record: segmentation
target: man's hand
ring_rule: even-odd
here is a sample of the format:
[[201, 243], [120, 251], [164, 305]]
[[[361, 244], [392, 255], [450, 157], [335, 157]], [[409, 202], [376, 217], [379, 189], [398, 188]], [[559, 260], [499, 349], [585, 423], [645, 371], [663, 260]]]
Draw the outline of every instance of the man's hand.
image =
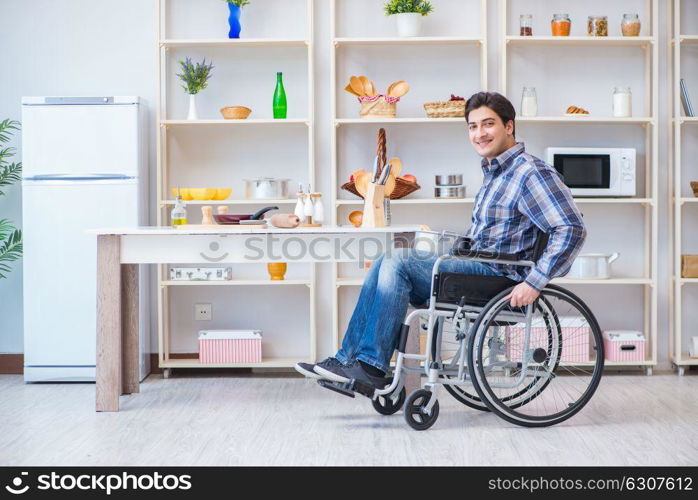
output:
[[521, 282], [513, 288], [512, 292], [505, 298], [509, 298], [512, 307], [522, 307], [531, 304], [537, 299], [540, 294], [540, 292], [526, 283], [525, 282]]

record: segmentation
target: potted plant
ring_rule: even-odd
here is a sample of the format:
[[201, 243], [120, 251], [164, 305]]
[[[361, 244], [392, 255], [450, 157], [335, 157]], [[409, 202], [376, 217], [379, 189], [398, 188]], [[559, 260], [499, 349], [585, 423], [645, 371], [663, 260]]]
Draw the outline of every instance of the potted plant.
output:
[[[22, 236], [21, 231], [13, 226], [9, 220], [4, 218], [0, 220], [0, 278], [7, 278], [5, 273], [9, 273], [11, 269], [8, 263], [18, 260], [22, 254]], [[14, 148], [0, 148], [0, 187], [8, 186], [16, 182], [20, 181], [21, 163], [9, 163], [8, 159], [14, 155]], [[10, 139], [12, 133], [19, 129], [19, 122], [6, 119], [0, 123], [0, 143], [7, 143]], [[0, 190], [0, 196], [5, 194]]]
[[228, 36], [232, 39], [235, 38], [240, 38], [241, 26], [240, 19], [242, 8], [251, 2], [248, 0], [226, 0], [229, 8], [229, 16], [228, 20], [230, 28]]
[[188, 120], [194, 120], [198, 119], [195, 96], [202, 90], [206, 88], [212, 71], [214, 67], [212, 62], [207, 64], [205, 59], [201, 62], [194, 64], [189, 57], [184, 61], [179, 61], [182, 72], [176, 75], [183, 81], [181, 86], [189, 96], [189, 109], [187, 117]]
[[434, 10], [431, 2], [424, 0], [390, 0], [385, 4], [384, 9], [387, 16], [395, 16], [397, 24], [398, 35], [402, 37], [414, 37], [419, 36], [421, 29], [422, 17], [426, 16]]

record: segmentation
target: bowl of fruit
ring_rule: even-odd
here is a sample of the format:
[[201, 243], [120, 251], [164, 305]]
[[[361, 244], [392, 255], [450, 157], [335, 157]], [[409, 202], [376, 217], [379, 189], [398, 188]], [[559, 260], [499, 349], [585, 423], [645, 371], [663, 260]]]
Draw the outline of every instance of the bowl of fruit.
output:
[[465, 98], [451, 94], [450, 100], [446, 101], [427, 102], [423, 104], [428, 118], [442, 118], [465, 117], [465, 109], [467, 102]]

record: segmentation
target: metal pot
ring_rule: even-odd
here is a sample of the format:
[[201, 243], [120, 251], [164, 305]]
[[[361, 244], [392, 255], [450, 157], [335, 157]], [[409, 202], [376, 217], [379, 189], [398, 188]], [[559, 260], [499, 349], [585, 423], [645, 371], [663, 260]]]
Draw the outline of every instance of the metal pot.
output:
[[458, 186], [462, 185], [463, 181], [463, 174], [448, 174], [446, 175], [435, 175], [435, 186]]
[[434, 194], [436, 198], [466, 198], [466, 187], [461, 185], [458, 186], [436, 186], [434, 189]]
[[610, 264], [618, 258], [620, 254], [616, 252], [612, 254], [582, 254], [577, 257], [573, 263], [567, 277], [579, 279], [606, 279], [610, 278]]
[[246, 199], [284, 199], [288, 198], [288, 183], [289, 179], [280, 179], [268, 177], [263, 178], [245, 179], [246, 187]]

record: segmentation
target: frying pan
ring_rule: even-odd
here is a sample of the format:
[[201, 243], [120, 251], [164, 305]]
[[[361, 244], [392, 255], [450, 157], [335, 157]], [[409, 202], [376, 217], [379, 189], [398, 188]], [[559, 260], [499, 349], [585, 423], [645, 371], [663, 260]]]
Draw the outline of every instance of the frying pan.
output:
[[213, 216], [215, 220], [218, 224], [239, 224], [241, 220], [258, 220], [267, 212], [273, 210], [277, 210], [280, 208], [277, 206], [269, 206], [263, 208], [259, 210], [253, 214], [214, 214]]

